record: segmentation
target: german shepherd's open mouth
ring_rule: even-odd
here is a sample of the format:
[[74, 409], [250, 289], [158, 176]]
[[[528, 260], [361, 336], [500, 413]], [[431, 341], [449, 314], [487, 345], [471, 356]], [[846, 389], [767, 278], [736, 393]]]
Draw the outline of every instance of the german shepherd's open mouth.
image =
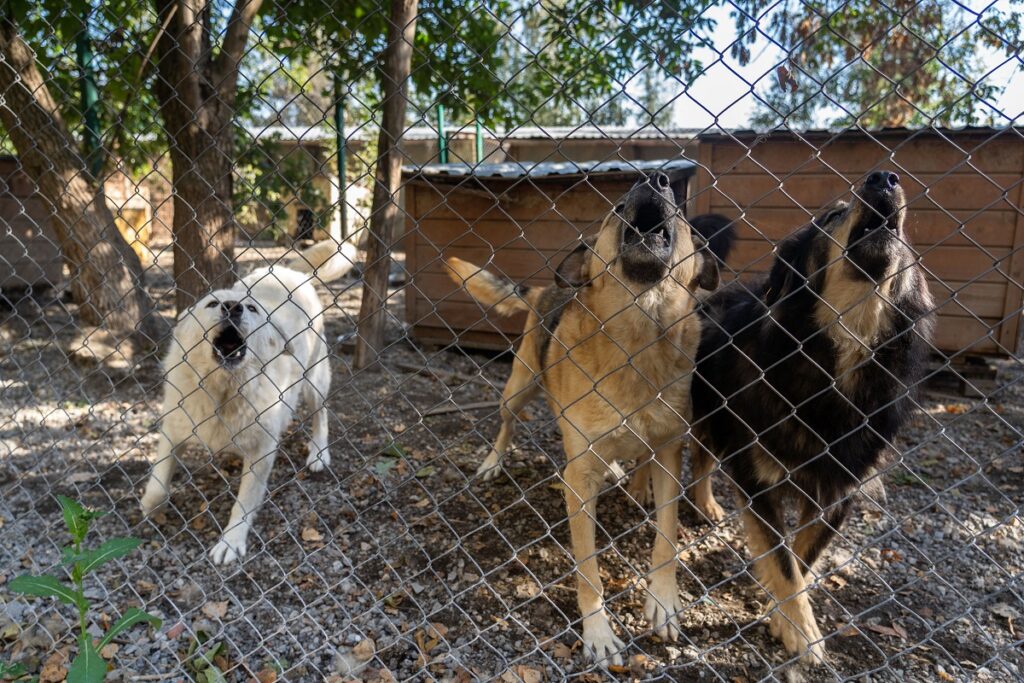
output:
[[622, 222], [620, 257], [624, 274], [631, 279], [640, 283], [651, 284], [660, 280], [668, 272], [674, 245], [676, 207], [668, 178], [663, 174], [656, 174], [637, 183], [631, 190], [623, 203], [615, 209]]
[[212, 345], [222, 365], [229, 368], [235, 367], [245, 358], [247, 351], [245, 339], [239, 328], [229, 319], [223, 325], [212, 341]]
[[877, 232], [879, 237], [886, 238], [900, 233], [902, 226], [903, 212], [905, 197], [901, 189], [899, 176], [895, 173], [883, 171], [871, 173], [856, 193], [857, 200], [863, 205], [859, 207], [860, 219], [856, 228], [851, 235], [851, 246], [859, 238], [863, 238]]

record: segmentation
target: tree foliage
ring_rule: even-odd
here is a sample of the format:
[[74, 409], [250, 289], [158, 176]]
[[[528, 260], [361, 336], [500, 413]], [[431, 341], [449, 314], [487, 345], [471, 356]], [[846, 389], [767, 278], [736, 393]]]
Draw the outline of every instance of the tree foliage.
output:
[[[788, 0], [766, 20], [768, 37], [786, 50], [786, 62], [769, 79], [755, 123], [768, 127], [782, 122], [795, 127], [858, 125], [868, 127], [976, 124], [987, 118], [993, 98], [1005, 87], [988, 77], [985, 54], [1012, 59], [1021, 49], [1022, 17], [1017, 0], [976, 12], [965, 4], [903, 0], [880, 3], [865, 0]], [[746, 40], [736, 43], [732, 52], [742, 60], [749, 59], [750, 44], [763, 40], [748, 17], [740, 16], [737, 23]]]

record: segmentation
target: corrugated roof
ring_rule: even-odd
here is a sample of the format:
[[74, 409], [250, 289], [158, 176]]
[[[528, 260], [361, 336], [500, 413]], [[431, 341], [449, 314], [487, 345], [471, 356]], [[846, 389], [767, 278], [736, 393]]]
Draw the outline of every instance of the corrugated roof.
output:
[[432, 178], [487, 177], [515, 178], [528, 177], [532, 178], [550, 176], [589, 176], [607, 174], [623, 174], [630, 175], [653, 171], [662, 171], [676, 177], [691, 175], [697, 164], [687, 159], [673, 159], [671, 160], [647, 160], [627, 161], [623, 160], [568, 162], [520, 162], [486, 163], [473, 165], [464, 163], [435, 164], [403, 167], [403, 174]]
[[[490, 140], [552, 140], [577, 139], [640, 140], [673, 139], [691, 139], [700, 131], [696, 129], [621, 126], [587, 126], [518, 127], [510, 131], [483, 129], [483, 138]], [[326, 123], [309, 126], [276, 124], [264, 126], [248, 126], [246, 131], [253, 139], [278, 139], [283, 141], [326, 142], [335, 140], [335, 128]], [[415, 126], [405, 130], [402, 136], [403, 140], [433, 140], [437, 138], [437, 129], [431, 126]], [[449, 138], [471, 138], [476, 135], [473, 126], [456, 126], [448, 125], [447, 130]], [[365, 140], [376, 135], [376, 130], [364, 126], [356, 130], [348, 130], [346, 137], [350, 140]]]

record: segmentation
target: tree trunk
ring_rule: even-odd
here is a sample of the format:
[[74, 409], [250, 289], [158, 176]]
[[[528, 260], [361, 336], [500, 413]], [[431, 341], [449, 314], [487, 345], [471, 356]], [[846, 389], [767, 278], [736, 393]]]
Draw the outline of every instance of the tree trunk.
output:
[[[232, 166], [230, 162], [233, 146], [229, 123], [215, 141], [203, 132], [179, 134], [172, 145], [173, 222], [172, 226], [177, 310], [181, 313], [211, 289], [229, 286], [233, 278], [234, 245], [237, 232], [232, 199]], [[173, 129], [178, 121], [165, 115], [165, 125]]]
[[141, 265], [137, 256], [119, 233], [100, 186], [86, 169], [85, 164], [36, 65], [33, 52], [20, 36], [10, 16], [0, 19], [0, 87], [4, 100], [0, 113], [0, 120], [17, 150], [22, 168], [36, 184], [40, 195], [53, 209], [53, 224], [70, 277], [69, 285], [83, 323], [103, 327], [119, 341], [126, 339], [148, 346], [158, 343], [169, 330], [169, 325], [154, 312], [152, 302], [141, 284]]
[[401, 177], [401, 154], [398, 148], [398, 141], [404, 129], [408, 101], [407, 95], [418, 6], [418, 0], [392, 0], [388, 41], [382, 71], [383, 113], [378, 145], [378, 157], [365, 268], [363, 276], [364, 282], [353, 365], [360, 369], [374, 362], [383, 349], [391, 249], [399, 233], [402, 221], [398, 205]]
[[166, 29], [159, 38], [157, 69], [154, 90], [159, 102], [172, 160], [174, 264], [177, 309], [181, 312], [211, 289], [228, 285], [233, 275], [233, 250], [237, 229], [233, 206], [234, 120], [237, 95], [238, 66], [244, 52], [252, 21], [263, 0], [236, 0], [218, 52], [211, 47], [216, 27], [210, 25], [214, 14], [208, 0], [155, 0], [155, 9]]

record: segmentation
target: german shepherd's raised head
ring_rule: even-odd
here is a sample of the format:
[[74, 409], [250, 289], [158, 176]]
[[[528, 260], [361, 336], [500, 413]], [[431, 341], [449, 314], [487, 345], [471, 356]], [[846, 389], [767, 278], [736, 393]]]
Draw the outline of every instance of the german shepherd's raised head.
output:
[[[709, 452], [720, 462], [739, 492], [750, 549], [760, 582], [778, 604], [771, 617], [771, 629], [791, 653], [818, 660], [824, 657], [824, 643], [808, 601], [806, 575], [845, 519], [854, 490], [874, 471], [910, 412], [929, 344], [933, 306], [922, 269], [904, 231], [906, 199], [894, 172], [880, 171], [869, 174], [849, 202], [835, 205], [779, 244], [770, 275], [755, 283], [735, 283], [711, 295], [702, 311], [705, 319], [693, 388], [695, 477], [705, 477], [713, 465]], [[787, 541], [786, 510], [795, 505], [800, 515], [799, 530], [791, 544]]]
[[517, 414], [543, 388], [560, 427], [567, 459], [564, 477], [573, 549], [578, 568], [578, 601], [583, 620], [583, 640], [592, 657], [621, 665], [623, 642], [616, 637], [606, 611], [596, 557], [595, 534], [596, 502], [607, 471], [616, 460], [653, 460], [650, 466], [655, 502], [659, 509], [645, 612], [659, 637], [677, 639], [681, 607], [676, 582], [675, 544], [682, 444], [690, 416], [690, 381], [700, 337], [700, 319], [695, 313], [697, 288], [713, 289], [718, 283], [717, 259], [678, 210], [667, 175], [657, 173], [638, 182], [604, 220], [597, 234], [583, 242], [556, 267], [556, 284], [542, 289], [517, 287], [456, 258], [447, 259], [453, 279], [490, 310], [502, 314], [525, 310], [530, 314], [502, 397], [502, 424], [493, 449], [478, 470], [486, 479], [498, 474], [500, 461], [508, 448]]
[[621, 303], [626, 307], [634, 305], [657, 307], [666, 292], [698, 286], [713, 290], [719, 281], [716, 261], [698, 250], [705, 246], [703, 238], [694, 232], [677, 207], [668, 177], [662, 173], [657, 173], [637, 183], [621, 202], [607, 216], [597, 234], [586, 240], [567, 257], [557, 269], [556, 283], [560, 286], [576, 288], [585, 286], [601, 290], [609, 287], [615, 292], [614, 301], [609, 300], [605, 291], [593, 298], [600, 298], [602, 305]]

